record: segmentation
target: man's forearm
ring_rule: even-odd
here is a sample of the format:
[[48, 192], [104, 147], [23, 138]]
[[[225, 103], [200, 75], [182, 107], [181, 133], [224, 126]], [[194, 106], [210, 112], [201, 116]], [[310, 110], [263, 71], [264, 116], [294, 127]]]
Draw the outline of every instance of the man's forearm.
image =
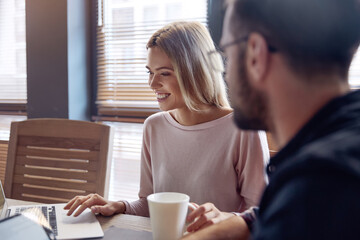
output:
[[246, 223], [242, 217], [234, 216], [217, 224], [207, 227], [194, 233], [188, 234], [182, 239], [185, 240], [204, 240], [235, 239], [246, 240], [250, 237], [250, 233]]

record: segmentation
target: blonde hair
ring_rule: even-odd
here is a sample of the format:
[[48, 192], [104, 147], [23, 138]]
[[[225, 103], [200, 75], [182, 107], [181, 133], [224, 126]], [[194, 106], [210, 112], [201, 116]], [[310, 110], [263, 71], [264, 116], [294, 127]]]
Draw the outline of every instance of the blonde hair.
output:
[[196, 111], [200, 110], [199, 105], [204, 104], [219, 107], [229, 107], [225, 83], [223, 79], [222, 72], [215, 70], [223, 68], [223, 63], [221, 58], [213, 58], [211, 63], [209, 53], [215, 50], [215, 47], [211, 37], [206, 27], [198, 22], [173, 22], [156, 31], [149, 40], [147, 44], [146, 48], [158, 47], [167, 54], [171, 61], [174, 68], [174, 72], [179, 84], [185, 103], [189, 109]]

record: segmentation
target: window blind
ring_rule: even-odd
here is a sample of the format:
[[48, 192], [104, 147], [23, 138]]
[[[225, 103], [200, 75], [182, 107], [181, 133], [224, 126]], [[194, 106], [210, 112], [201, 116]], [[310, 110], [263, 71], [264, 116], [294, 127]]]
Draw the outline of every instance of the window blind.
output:
[[5, 173], [7, 156], [8, 144], [9, 139], [11, 122], [16, 121], [21, 121], [26, 119], [26, 116], [16, 116], [0, 115], [0, 180], [4, 182]]
[[360, 49], [358, 49], [351, 64], [349, 72], [349, 82], [352, 89], [360, 89]]
[[207, 0], [154, 0], [150, 1], [144, 0], [101, 0], [98, 4], [97, 55], [98, 60], [97, 75], [97, 80], [98, 86], [96, 103], [98, 108], [98, 115], [103, 116], [118, 116], [145, 117], [155, 112], [159, 111], [155, 95], [148, 86], [148, 76], [145, 69], [146, 61], [146, 44], [151, 35], [157, 30], [169, 22], [180, 20], [194, 20], [202, 22], [206, 25], [207, 13]]
[[109, 194], [108, 199], [116, 201], [121, 200], [125, 200], [132, 201], [138, 199], [139, 186], [140, 180], [140, 165], [143, 124], [139, 123], [109, 122], [102, 122], [111, 126], [114, 133], [112, 153], [112, 157], [109, 186]]
[[0, 0], [0, 111], [24, 111], [27, 100], [26, 85], [26, 58], [25, 25], [25, 0]]

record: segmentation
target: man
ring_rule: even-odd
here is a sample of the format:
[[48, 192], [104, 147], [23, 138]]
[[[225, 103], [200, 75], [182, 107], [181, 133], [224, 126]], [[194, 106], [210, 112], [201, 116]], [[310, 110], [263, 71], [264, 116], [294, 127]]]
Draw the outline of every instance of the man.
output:
[[269, 184], [264, 193], [255, 219], [253, 214], [247, 213], [242, 217], [234, 217], [186, 236], [185, 239], [246, 239], [250, 236], [255, 239], [360, 239], [360, 91], [351, 91], [347, 80], [350, 63], [360, 41], [360, 4], [358, 0], [237, 0], [229, 3], [227, 8], [221, 45], [227, 57], [227, 79], [231, 100], [235, 113], [235, 121], [241, 129], [262, 129], [270, 131], [281, 150], [271, 160], [266, 170], [269, 176]]

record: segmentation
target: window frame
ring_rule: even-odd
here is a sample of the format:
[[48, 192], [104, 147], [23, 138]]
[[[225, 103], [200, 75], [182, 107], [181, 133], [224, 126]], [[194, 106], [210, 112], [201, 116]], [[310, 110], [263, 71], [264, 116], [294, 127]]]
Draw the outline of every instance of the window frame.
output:
[[[143, 122], [149, 116], [153, 114], [161, 111], [158, 106], [157, 103], [151, 106], [140, 106], [142, 105], [131, 107], [118, 107], [112, 106], [102, 107], [99, 109], [96, 103], [96, 99], [98, 99], [98, 55], [94, 53], [94, 60], [93, 65], [94, 73], [93, 86], [94, 86], [93, 90], [92, 113], [92, 120], [102, 121], [102, 120], [118, 122]], [[95, 31], [94, 38], [94, 45], [92, 46], [95, 52], [96, 53], [97, 49], [97, 25], [98, 21], [97, 17], [100, 12], [101, 15], [101, 11], [99, 9], [98, 1], [95, 6], [95, 10], [93, 12], [93, 20], [96, 24], [92, 26], [92, 30]], [[209, 6], [213, 6], [217, 3], [216, 6], [222, 5], [222, 0], [206, 0], [207, 6], [206, 20], [209, 28], [210, 28], [209, 22], [210, 16], [209, 14], [217, 10], [213, 7], [211, 11]], [[210, 30], [211, 33], [216, 32], [218, 40], [220, 40], [221, 32], [222, 31], [214, 27], [214, 31]], [[100, 19], [100, 23], [104, 20]], [[215, 19], [213, 22], [215, 25]], [[222, 10], [222, 15], [224, 12]], [[145, 73], [145, 67], [144, 70]]]

